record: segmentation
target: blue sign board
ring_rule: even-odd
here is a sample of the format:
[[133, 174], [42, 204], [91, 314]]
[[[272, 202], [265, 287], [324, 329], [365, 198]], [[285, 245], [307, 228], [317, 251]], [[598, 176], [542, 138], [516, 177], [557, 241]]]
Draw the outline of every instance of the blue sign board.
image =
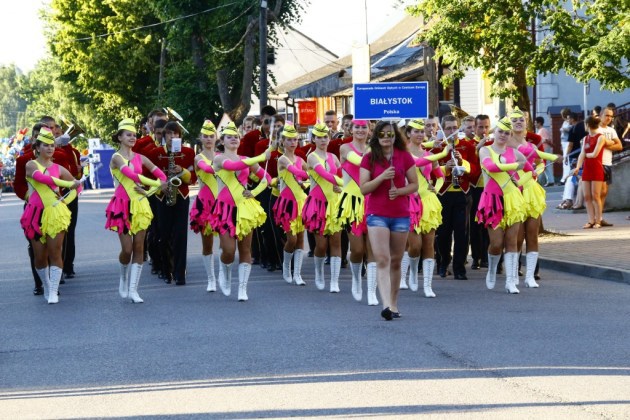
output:
[[388, 120], [401, 119], [428, 118], [428, 82], [377, 83], [353, 84], [354, 100], [354, 118], [372, 120]]

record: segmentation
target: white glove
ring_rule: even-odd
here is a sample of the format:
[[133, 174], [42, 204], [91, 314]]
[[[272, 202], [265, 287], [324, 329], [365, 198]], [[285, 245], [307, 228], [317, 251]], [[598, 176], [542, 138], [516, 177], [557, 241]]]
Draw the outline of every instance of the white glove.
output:
[[61, 146], [65, 146], [69, 144], [70, 140], [71, 140], [69, 135], [67, 134], [62, 134], [62, 135], [56, 138], [55, 141], [56, 144]]

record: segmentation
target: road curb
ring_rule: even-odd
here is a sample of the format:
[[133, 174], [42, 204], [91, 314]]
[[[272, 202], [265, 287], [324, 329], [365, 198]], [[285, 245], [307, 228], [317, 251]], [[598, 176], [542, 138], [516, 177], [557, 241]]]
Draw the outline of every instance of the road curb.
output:
[[575, 274], [596, 279], [616, 282], [621, 283], [630, 284], [630, 271], [581, 263], [566, 261], [561, 261], [544, 258], [539, 258], [539, 263], [541, 268]]

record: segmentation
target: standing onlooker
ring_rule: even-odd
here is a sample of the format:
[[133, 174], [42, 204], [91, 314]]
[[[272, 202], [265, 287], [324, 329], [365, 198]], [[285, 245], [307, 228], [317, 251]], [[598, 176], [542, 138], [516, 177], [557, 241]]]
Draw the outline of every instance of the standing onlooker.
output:
[[400, 281], [400, 264], [405, 248], [410, 225], [409, 196], [418, 190], [418, 183], [415, 162], [412, 155], [408, 152], [402, 136], [395, 125], [386, 121], [382, 121], [377, 124], [369, 141], [370, 152], [363, 155], [360, 172], [360, 188], [363, 195], [370, 194], [366, 209], [368, 236], [374, 257], [377, 262], [377, 281], [383, 305], [381, 316], [387, 320], [391, 320], [395, 317], [400, 317], [397, 304]]
[[[610, 127], [614, 117], [614, 108], [607, 106], [601, 110], [600, 117], [600, 126], [598, 130], [606, 139], [603, 150], [602, 161], [605, 174], [604, 183], [601, 189], [601, 209], [604, 209], [609, 187], [613, 182], [612, 171], [612, 151], [621, 151], [623, 147], [617, 133], [613, 127]], [[613, 226], [602, 218], [600, 222], [602, 227]]]
[[[549, 153], [553, 153], [553, 143], [550, 132], [544, 127], [544, 118], [540, 116], [535, 118], [536, 133], [542, 137], [544, 152]], [[553, 171], [553, 164], [547, 164], [544, 172], [546, 184], [545, 182], [544, 186], [546, 187], [553, 186], [555, 182]]]
[[605, 172], [603, 164], [602, 166], [603, 148], [607, 141], [605, 137], [598, 129], [601, 120], [595, 116], [589, 116], [586, 121], [590, 133], [584, 139], [582, 150], [579, 156], [577, 165], [574, 171], [576, 176], [583, 165], [582, 179], [584, 194], [584, 199], [589, 219], [589, 222], [584, 225], [583, 228], [598, 228], [602, 227], [601, 223], [602, 217], [603, 206], [601, 190], [605, 184]]
[[570, 167], [568, 157], [568, 153], [567, 148], [569, 144], [569, 132], [572, 125], [570, 121], [571, 111], [569, 108], [563, 108], [560, 113], [563, 119], [563, 123], [560, 129], [561, 143], [563, 154], [563, 172], [561, 182], [563, 185], [570, 174]]

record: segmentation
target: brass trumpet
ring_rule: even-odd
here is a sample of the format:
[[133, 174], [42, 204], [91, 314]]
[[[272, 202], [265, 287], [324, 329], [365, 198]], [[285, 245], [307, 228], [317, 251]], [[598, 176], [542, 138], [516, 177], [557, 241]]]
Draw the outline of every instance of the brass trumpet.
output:
[[69, 135], [71, 143], [76, 137], [86, 133], [85, 131], [78, 123], [71, 119], [67, 119], [63, 116], [59, 117], [61, 127], [65, 134]]

